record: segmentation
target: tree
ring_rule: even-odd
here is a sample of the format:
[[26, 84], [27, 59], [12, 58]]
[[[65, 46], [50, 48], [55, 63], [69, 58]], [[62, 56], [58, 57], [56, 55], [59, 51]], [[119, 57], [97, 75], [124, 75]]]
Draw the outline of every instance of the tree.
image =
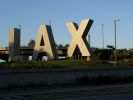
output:
[[35, 45], [35, 40], [31, 39], [28, 44], [28, 47], [34, 47]]
[[110, 50], [106, 49], [102, 50], [100, 50], [98, 54], [98, 58], [101, 60], [110, 60], [110, 59], [112, 52]]
[[66, 44], [64, 47], [68, 48], [69, 46], [69, 44]]
[[114, 46], [110, 45], [107, 45], [107, 48], [111, 49], [109, 50], [114, 50]]
[[63, 46], [64, 45], [61, 44], [57, 45], [57, 47], [62, 48]]

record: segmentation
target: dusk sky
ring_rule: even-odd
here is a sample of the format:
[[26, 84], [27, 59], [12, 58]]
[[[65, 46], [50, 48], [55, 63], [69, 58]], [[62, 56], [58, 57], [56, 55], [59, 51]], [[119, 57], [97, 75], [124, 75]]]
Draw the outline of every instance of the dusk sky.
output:
[[50, 20], [51, 21], [52, 29], [55, 41], [58, 44], [63, 44], [63, 45], [67, 44], [71, 42], [71, 35], [66, 26], [66, 23], [72, 21], [77, 23], [80, 24], [81, 20], [86, 19], [90, 19], [94, 20], [94, 22], [91, 28], [89, 33], [91, 36], [91, 46], [96, 47], [102, 48], [102, 24], [104, 24], [105, 42], [105, 47], [108, 45], [114, 45], [114, 20], [118, 18], [119, 18], [120, 22], [117, 22], [117, 48], [133, 48], [133, 0], [0, 0], [0, 47], [7, 46], [8, 46], [8, 32], [9, 28], [11, 28], [15, 27], [19, 28], [18, 24], [19, 25], [22, 25], [21, 41], [21, 45], [26, 45], [30, 40], [31, 39], [36, 39], [36, 36], [38, 31], [39, 25], [46, 24], [50, 24]]

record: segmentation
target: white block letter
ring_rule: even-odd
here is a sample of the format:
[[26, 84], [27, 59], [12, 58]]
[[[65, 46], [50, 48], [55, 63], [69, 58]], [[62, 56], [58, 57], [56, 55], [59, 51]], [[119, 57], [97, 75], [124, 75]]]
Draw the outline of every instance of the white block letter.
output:
[[47, 25], [41, 25], [39, 29], [39, 31], [37, 35], [36, 42], [35, 40], [35, 45], [33, 53], [33, 60], [39, 60], [40, 58], [39, 57], [39, 53], [45, 53], [47, 55], [48, 59], [58, 59], [57, 52], [56, 53], [56, 48], [52, 32], [51, 26]]
[[72, 43], [71, 41], [70, 45], [68, 49], [68, 53], [67, 51], [69, 57], [72, 57], [75, 51], [76, 47], [78, 47], [83, 57], [84, 56], [90, 57], [91, 53], [90, 52], [90, 46], [87, 41], [86, 38], [87, 35], [93, 22], [93, 20], [86, 19], [82, 21], [79, 27], [78, 26], [76, 23], [71, 23], [73, 22], [67, 23], [67, 26], [72, 36]]

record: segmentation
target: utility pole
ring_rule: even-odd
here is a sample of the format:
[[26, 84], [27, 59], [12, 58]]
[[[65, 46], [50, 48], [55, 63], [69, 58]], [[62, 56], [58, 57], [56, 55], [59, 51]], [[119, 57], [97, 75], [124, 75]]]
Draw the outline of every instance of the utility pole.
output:
[[20, 29], [21, 31], [21, 25], [18, 25]]
[[103, 50], [104, 48], [104, 24], [102, 24], [102, 32], [103, 44]]
[[91, 43], [90, 37], [90, 33], [87, 37], [87, 40], [90, 46], [91, 46], [91, 44], [90, 41]]
[[51, 19], [49, 22], [51, 28]]
[[116, 41], [117, 43], [116, 38], [117, 40], [116, 36], [117, 38], [116, 33], [117, 28], [116, 30], [116, 25], [119, 20], [120, 19], [115, 19], [114, 21], [114, 25], [115, 37], [115, 68], [117, 65], [117, 48], [116, 44], [117, 46]]

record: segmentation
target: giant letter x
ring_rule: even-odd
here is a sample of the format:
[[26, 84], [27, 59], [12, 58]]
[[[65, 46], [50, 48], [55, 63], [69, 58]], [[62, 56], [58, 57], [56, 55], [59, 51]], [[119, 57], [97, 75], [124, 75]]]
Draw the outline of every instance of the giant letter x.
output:
[[87, 41], [86, 38], [87, 35], [93, 22], [93, 20], [86, 19], [82, 21], [78, 29], [78, 25], [75, 23], [69, 22], [71, 23], [67, 23], [67, 26], [69, 30], [71, 33], [72, 37], [72, 41], [69, 47], [67, 52], [69, 57], [72, 57], [75, 50], [76, 46], [78, 46], [83, 57], [84, 56], [90, 56], [91, 55], [90, 50], [90, 46]]

